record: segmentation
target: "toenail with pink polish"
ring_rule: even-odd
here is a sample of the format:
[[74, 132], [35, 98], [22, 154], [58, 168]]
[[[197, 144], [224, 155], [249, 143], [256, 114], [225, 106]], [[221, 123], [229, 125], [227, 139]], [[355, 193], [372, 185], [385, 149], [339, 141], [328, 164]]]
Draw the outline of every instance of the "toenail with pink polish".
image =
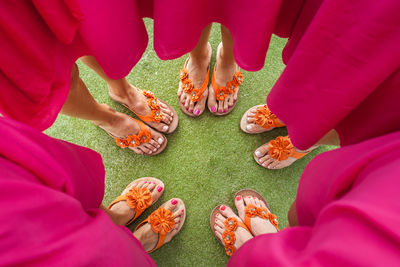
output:
[[175, 199], [171, 200], [171, 204], [174, 205], [178, 204], [177, 203], [177, 201], [178, 200]]
[[182, 209], [181, 211], [183, 214], [184, 210], [184, 209]]
[[241, 196], [237, 196], [236, 199], [237, 201], [241, 200]]
[[159, 186], [157, 188], [158, 193], [159, 191], [160, 193], [163, 189], [163, 187]]
[[220, 210], [223, 211], [226, 209], [226, 206], [224, 205], [220, 207]]
[[198, 110], [195, 110], [195, 114], [198, 115], [200, 114], [200, 110], [196, 109]]
[[211, 111], [214, 112], [216, 111], [216, 108], [215, 107], [211, 107]]

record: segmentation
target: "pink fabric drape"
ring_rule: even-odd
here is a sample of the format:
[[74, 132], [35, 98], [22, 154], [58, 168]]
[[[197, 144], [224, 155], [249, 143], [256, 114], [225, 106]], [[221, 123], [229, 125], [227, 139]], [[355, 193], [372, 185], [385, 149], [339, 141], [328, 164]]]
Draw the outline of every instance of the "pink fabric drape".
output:
[[400, 222], [400, 195], [398, 191], [400, 184], [400, 131], [358, 144], [348, 146], [321, 154], [312, 160], [307, 166], [300, 180], [296, 203], [299, 226], [287, 228], [276, 234], [267, 234], [256, 237], [245, 243], [233, 256], [229, 261], [228, 266], [381, 266], [400, 266], [400, 232], [399, 228]]
[[5, 0], [0, 2], [0, 113], [30, 125], [40, 130], [46, 129], [53, 123], [68, 95], [71, 71], [73, 64], [82, 55], [93, 55], [109, 76], [113, 78], [121, 78], [127, 75], [131, 69], [139, 60], [146, 48], [148, 39], [146, 31], [135, 1], [125, 1], [121, 0], [111, 1], [102, 0], [98, 1], [80, 0], [37, 0], [33, 1], [25, 0], [17, 1]]
[[2, 205], [0, 212], [0, 266], [149, 266], [155, 266], [153, 261], [132, 234], [126, 227], [115, 225], [107, 214], [99, 208], [103, 198], [104, 190], [104, 168], [100, 155], [89, 149], [51, 138], [34, 129], [10, 119], [0, 118], [0, 133], [2, 137], [0, 141], [0, 201]]
[[292, 142], [297, 148], [306, 149], [313, 145], [325, 135], [329, 130], [334, 129], [339, 133], [342, 145], [354, 144], [381, 135], [400, 130], [400, 110], [397, 103], [400, 98], [400, 15], [400, 2], [396, 0], [357, 0], [353, 1], [339, 0], [328, 0], [324, 1], [306, 0], [291, 34], [283, 55], [287, 66], [268, 96], [267, 101], [269, 107], [287, 126]]

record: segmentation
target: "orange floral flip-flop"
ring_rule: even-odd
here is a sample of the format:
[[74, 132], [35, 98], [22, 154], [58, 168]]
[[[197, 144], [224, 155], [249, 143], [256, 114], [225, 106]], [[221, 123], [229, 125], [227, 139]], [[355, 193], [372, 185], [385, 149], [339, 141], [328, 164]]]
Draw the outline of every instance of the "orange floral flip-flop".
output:
[[128, 109], [146, 123], [151, 122], [160, 123], [162, 120], [161, 106], [160, 103], [162, 103], [167, 106], [169, 110], [173, 113], [173, 118], [172, 122], [168, 125], [168, 131], [165, 133], [171, 133], [175, 131], [178, 125], [178, 121], [179, 121], [178, 115], [174, 108], [165, 102], [155, 97], [153, 92], [144, 90], [143, 89], [142, 93], [147, 99], [147, 103], [150, 109], [151, 110], [149, 115], [140, 115], [136, 113], [131, 109], [129, 107], [127, 104], [114, 100], [115, 101], [123, 106]]
[[[229, 95], [233, 95], [234, 94], [239, 90], [239, 86], [242, 84], [243, 80], [243, 76], [241, 72], [239, 67], [236, 65], [237, 69], [231, 81], [228, 81], [225, 86], [219, 85], [216, 80], [215, 73], [217, 65], [217, 63], [216, 63], [213, 70], [211, 82], [211, 86], [214, 92], [215, 97], [217, 101], [224, 101]], [[236, 101], [235, 101], [232, 106], [228, 108], [226, 112], [219, 112], [217, 108], [215, 111], [210, 110], [211, 113], [220, 116], [229, 114], [234, 108], [236, 105]], [[219, 53], [221, 45], [221, 43], [219, 47], [218, 46], [217, 54]], [[218, 59], [218, 54], [217, 56]]]
[[[184, 66], [181, 70], [179, 75], [180, 77], [179, 87], [183, 90], [184, 93], [188, 94], [191, 101], [195, 103], [199, 101], [203, 98], [203, 94], [208, 88], [209, 79], [210, 65], [208, 65], [207, 72], [206, 76], [202, 85], [198, 88], [194, 88], [194, 84], [193, 83], [189, 77], [187, 66], [190, 59], [190, 56], [185, 62]], [[179, 99], [178, 98], [179, 105], [182, 111], [187, 115], [191, 117], [197, 117], [201, 115], [204, 111], [204, 108], [201, 113], [195, 114], [191, 112], [190, 112], [185, 108], [184, 104], [181, 103]], [[210, 62], [211, 60], [211, 53], [210, 55]], [[207, 96], [209, 94], [206, 94], [206, 98]]]
[[[105, 128], [99, 127], [106, 131], [108, 135], [114, 138], [116, 145], [122, 148], [133, 148], [137, 147], [142, 144], [147, 143], [151, 141], [153, 136], [151, 133], [152, 130], [149, 128], [142, 122], [133, 118], [130, 118], [134, 120], [139, 124], [140, 130], [138, 134], [134, 134], [124, 137], [117, 137], [112, 134], [104, 129]], [[145, 154], [148, 155], [156, 155], [162, 152], [165, 148], [167, 144], [167, 140], [165, 136], [160, 133], [163, 137], [164, 141], [158, 149], [154, 153], [150, 154]]]
[[[290, 136], [278, 136], [278, 137], [268, 143], [268, 154], [270, 157], [279, 161], [283, 161], [289, 159], [289, 158], [300, 159], [308, 154], [312, 151], [312, 149], [308, 151], [304, 152], [297, 152], [294, 147], [289, 137]], [[259, 161], [260, 158], [266, 156], [264, 155], [258, 158], [254, 153], [254, 158], [257, 163], [262, 166]]]
[[267, 208], [260, 207], [256, 207], [256, 206], [251, 204], [245, 206], [245, 218], [244, 223], [252, 234], [254, 235], [253, 231], [252, 230], [250, 222], [251, 218], [256, 217], [256, 216], [267, 220], [275, 227], [277, 231], [280, 231], [278, 226], [279, 222], [276, 215], [273, 214], [269, 211], [271, 210], [268, 204], [264, 198], [257, 191], [250, 189], [245, 189], [238, 191], [235, 195], [235, 200], [237, 196], [241, 196], [243, 198], [250, 196], [251, 197], [256, 197], [265, 204]]
[[219, 242], [224, 246], [226, 253], [228, 256], [232, 256], [233, 254], [237, 249], [234, 245], [236, 240], [236, 237], [235, 232], [238, 227], [241, 227], [250, 232], [246, 225], [239, 219], [233, 217], [229, 217], [225, 219], [224, 223], [225, 229], [224, 233], [222, 234], [223, 242], [217, 237], [214, 231], [213, 227], [215, 223], [217, 213], [219, 213], [220, 207], [223, 205], [218, 205], [218, 206], [214, 208], [210, 216], [210, 223], [211, 229], [214, 235]]
[[[112, 201], [108, 207], [110, 210], [117, 202], [125, 201], [129, 208], [133, 209], [135, 212], [135, 216], [126, 223], [126, 226], [130, 224], [137, 218], [149, 207], [158, 201], [164, 191], [165, 186], [162, 181], [156, 178], [152, 177], [142, 177], [131, 182], [124, 190], [121, 195], [116, 198]], [[135, 183], [139, 185], [144, 182], [149, 183], [149, 187], [152, 183], [154, 184], [153, 189], [161, 193], [157, 198], [153, 199], [150, 190], [146, 187], [141, 187], [131, 186]]]
[[[277, 127], [284, 127], [285, 125], [281, 123], [277, 116], [270, 111], [267, 105], [257, 105], [247, 110], [242, 117], [240, 124], [241, 130], [247, 133], [251, 134], [255, 134], [264, 132], [269, 131]], [[254, 116], [254, 123], [248, 123], [247, 119], [249, 112], [254, 109], [256, 109], [256, 112]], [[250, 127], [254, 130], [250, 130], [249, 128]], [[261, 126], [259, 127], [253, 127], [255, 126]]]
[[[178, 198], [173, 198], [162, 205], [156, 210], [147, 218], [145, 220], [138, 224], [134, 231], [135, 232], [146, 224], [150, 224], [151, 230], [158, 235], [158, 239], [157, 243], [154, 248], [147, 252], [151, 253], [160, 247], [164, 244], [170, 241], [181, 229], [185, 221], [186, 215], [186, 211], [185, 206], [182, 200]], [[171, 210], [164, 208], [168, 203], [176, 200], [175, 206], [180, 215], [179, 221], [177, 224], [174, 219], [174, 214]], [[171, 233], [175, 228], [177, 230], [173, 233]], [[172, 235], [167, 236], [170, 232]]]

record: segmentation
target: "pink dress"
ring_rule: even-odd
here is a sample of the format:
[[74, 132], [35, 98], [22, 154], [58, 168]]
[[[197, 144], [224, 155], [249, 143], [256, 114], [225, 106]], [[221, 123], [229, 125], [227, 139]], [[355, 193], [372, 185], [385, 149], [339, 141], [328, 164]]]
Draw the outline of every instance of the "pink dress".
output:
[[342, 145], [354, 144], [381, 135], [400, 130], [400, 110], [399, 106], [400, 88], [400, 1], [396, 0], [349, 0], [306, 0], [290, 35], [289, 41], [283, 53], [283, 57], [287, 66], [268, 96], [267, 101], [269, 107], [287, 126], [292, 142], [297, 148], [306, 149], [313, 145], [332, 129], [337, 130]]
[[385, 266], [400, 266], [400, 217], [399, 213], [400, 209], [400, 131], [354, 145], [348, 146], [320, 154], [308, 164], [300, 180], [296, 201], [299, 226], [287, 228], [276, 234], [265, 234], [256, 237], [247, 242], [235, 252], [228, 263], [229, 267], [250, 266]]
[[0, 195], [2, 206], [0, 210], [0, 266], [7, 266], [155, 266], [153, 261], [132, 234], [126, 227], [115, 225], [110, 218], [104, 211], [99, 209], [104, 193], [104, 168], [100, 155], [89, 149], [51, 138], [30, 127], [9, 119], [0, 118]]

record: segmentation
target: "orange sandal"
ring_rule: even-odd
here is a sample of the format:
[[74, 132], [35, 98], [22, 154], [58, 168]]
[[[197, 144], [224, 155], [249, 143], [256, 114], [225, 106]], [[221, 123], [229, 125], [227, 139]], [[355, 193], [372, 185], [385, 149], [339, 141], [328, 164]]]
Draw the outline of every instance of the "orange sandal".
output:
[[[312, 151], [312, 149], [308, 151], [304, 152], [297, 152], [294, 147], [289, 137], [290, 136], [278, 136], [278, 137], [268, 143], [269, 148], [268, 150], [268, 154], [270, 157], [275, 159], [279, 161], [283, 161], [288, 159], [290, 157], [297, 159], [300, 159], [308, 154]], [[254, 158], [257, 163], [262, 166], [259, 162], [260, 157], [256, 157], [254, 153]], [[263, 157], [266, 155], [262, 156]]]
[[[270, 111], [267, 105], [259, 105], [251, 108], [246, 111], [242, 117], [240, 125], [241, 130], [247, 133], [252, 134], [262, 133], [263, 132], [272, 130], [274, 128], [278, 127], [282, 127], [286, 126], [282, 123], [281, 123], [277, 116]], [[256, 113], [254, 117], [254, 123], [251, 123], [247, 122], [248, 113], [255, 108], [256, 108]], [[252, 124], [254, 124], [260, 126], [259, 129], [250, 132], [248, 128]]]
[[236, 218], [232, 217], [228, 217], [224, 222], [225, 228], [226, 229], [222, 235], [223, 239], [223, 242], [217, 237], [214, 231], [213, 226], [215, 223], [216, 218], [216, 214], [218, 213], [221, 206], [222, 205], [218, 205], [218, 206], [214, 208], [210, 216], [210, 223], [211, 229], [214, 235], [219, 242], [224, 246], [226, 253], [228, 256], [232, 256], [235, 251], [236, 251], [236, 247], [234, 245], [236, 238], [235, 232], [238, 227], [241, 227], [250, 232], [246, 225], [241, 221], [240, 221]]
[[[238, 89], [239, 91], [239, 87], [243, 81], [243, 76], [241, 72], [239, 67], [237, 65], [237, 70], [233, 76], [232, 80], [227, 82], [225, 86], [220, 86], [217, 82], [215, 77], [215, 73], [217, 64], [215, 64], [213, 72], [211, 81], [211, 85], [214, 91], [214, 93], [216, 100], [220, 101], [224, 101], [226, 97], [231, 94], [231, 95], [235, 94]], [[227, 111], [222, 113], [218, 112], [218, 108], [214, 113], [211, 109], [210, 112], [213, 114], [220, 116], [229, 114], [234, 108], [236, 104], [236, 100], [231, 108], [230, 106]], [[219, 45], [217, 53], [219, 52], [220, 47]]]
[[254, 235], [253, 231], [252, 231], [250, 222], [251, 218], [257, 216], [263, 219], [269, 220], [271, 224], [275, 227], [278, 232], [280, 231], [278, 225], [279, 225], [279, 221], [277, 220], [277, 216], [271, 213], [270, 210], [268, 203], [265, 200], [257, 191], [250, 189], [245, 189], [238, 191], [235, 195], [235, 200], [237, 196], [241, 196], [242, 198], [250, 196], [251, 197], [256, 197], [260, 200], [266, 205], [267, 209], [262, 207], [256, 207], [255, 205], [249, 204], [251, 205], [246, 205], [245, 210], [245, 219], [244, 223], [252, 234]]
[[143, 116], [136, 113], [131, 109], [129, 107], [127, 104], [117, 101], [113, 99], [113, 100], [122, 105], [126, 108], [128, 109], [142, 120], [142, 121], [147, 122], [151, 122], [160, 123], [162, 120], [162, 116], [160, 108], [161, 108], [160, 103], [164, 104], [170, 109], [173, 114], [173, 118], [172, 122], [169, 125], [168, 132], [165, 133], [171, 133], [176, 130], [179, 121], [177, 112], [173, 109], [173, 107], [161, 100], [155, 97], [153, 93], [150, 91], [142, 91], [143, 95], [146, 96], [148, 105], [151, 110], [149, 115], [145, 115]]
[[[134, 135], [130, 135], [126, 137], [117, 137], [105, 130], [109, 136], [110, 136], [115, 139], [115, 141], [116, 145], [122, 148], [126, 148], [128, 147], [133, 148], [138, 146], [144, 143], [148, 143], [152, 140], [152, 136], [151, 131], [144, 123], [138, 120], [131, 118], [134, 120], [139, 124], [140, 130], [138, 134]], [[157, 151], [151, 154], [145, 154], [148, 155], [156, 155], [162, 152], [165, 148], [167, 144], [167, 140], [165, 136], [163, 135], [162, 134], [164, 141], [161, 146], [157, 150]]]
[[[188, 74], [189, 76], [188, 71], [186, 67], [190, 58], [190, 56], [185, 62], [184, 67], [181, 69], [180, 74], [180, 80], [179, 87], [182, 88], [183, 92], [187, 93], [190, 97], [191, 101], [195, 103], [199, 101], [203, 98], [203, 93], [207, 90], [209, 81], [209, 77], [210, 65], [208, 66], [207, 73], [206, 77], [202, 85], [198, 88], [194, 88], [193, 82], [189, 79]], [[182, 103], [181, 103], [178, 98], [179, 105], [182, 111], [187, 115], [192, 117], [196, 117], [201, 115], [204, 110], [201, 113], [197, 114], [192, 113], [188, 111]]]
[[140, 182], [147, 181], [155, 183], [154, 191], [155, 189], [161, 187], [161, 191], [165, 188], [163, 182], [157, 178], [149, 177], [144, 177], [135, 180], [128, 185], [122, 193], [122, 194], [113, 200], [108, 207], [108, 209], [112, 209], [110, 208], [117, 203], [122, 201], [126, 201], [126, 203], [130, 208], [135, 210], [135, 216], [125, 224], [128, 225], [130, 224], [138, 217], [149, 207], [154, 204], [158, 200], [161, 195], [156, 199], [152, 199], [151, 193], [149, 189], [145, 187], [144, 188], [134, 187], [131, 188], [131, 184]]
[[[166, 240], [167, 234], [171, 232], [176, 226], [174, 219], [174, 213], [170, 210], [163, 207], [172, 200], [170, 200], [162, 205], [149, 216], [145, 220], [138, 224], [134, 231], [136, 231], [147, 223], [149, 223], [153, 232], [158, 234], [158, 241], [155, 247], [147, 252], [150, 253], [154, 251], [163, 245], [171, 240], [173, 236], [170, 239]], [[185, 221], [186, 215], [185, 205], [181, 199], [174, 198], [177, 202], [177, 206], [178, 210], [182, 210], [179, 225], [176, 234], [180, 231]]]

